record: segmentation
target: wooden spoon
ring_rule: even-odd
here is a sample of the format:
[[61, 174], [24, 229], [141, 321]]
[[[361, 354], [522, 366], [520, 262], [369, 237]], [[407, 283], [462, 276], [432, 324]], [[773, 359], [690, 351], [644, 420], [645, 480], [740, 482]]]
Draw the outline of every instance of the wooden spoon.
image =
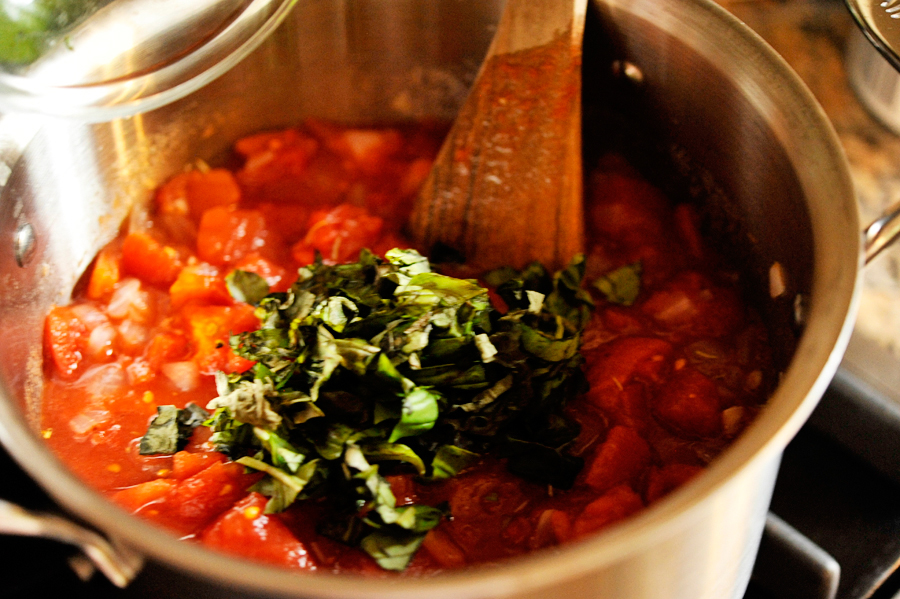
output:
[[549, 268], [561, 268], [583, 249], [581, 134], [581, 70], [582, 42], [587, 0], [508, 0], [496, 34], [471, 91], [456, 120], [417, 199], [410, 224], [412, 239], [428, 251], [440, 242], [460, 252], [469, 265], [481, 270], [507, 265], [520, 268], [537, 259]]

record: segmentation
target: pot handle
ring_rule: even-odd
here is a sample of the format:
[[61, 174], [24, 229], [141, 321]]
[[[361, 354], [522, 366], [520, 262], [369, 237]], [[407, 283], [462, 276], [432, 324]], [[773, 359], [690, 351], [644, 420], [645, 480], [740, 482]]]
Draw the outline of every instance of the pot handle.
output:
[[893, 243], [900, 234], [900, 202], [899, 202], [886, 210], [883, 215], [868, 226], [863, 232], [864, 238], [864, 249], [865, 263], [868, 264], [884, 249]]
[[55, 540], [78, 547], [96, 568], [102, 572], [113, 584], [120, 588], [124, 588], [136, 577], [143, 565], [143, 559], [140, 555], [105, 538], [98, 533], [57, 515], [47, 513], [30, 511], [10, 502], [0, 499], [0, 534], [38, 537]]

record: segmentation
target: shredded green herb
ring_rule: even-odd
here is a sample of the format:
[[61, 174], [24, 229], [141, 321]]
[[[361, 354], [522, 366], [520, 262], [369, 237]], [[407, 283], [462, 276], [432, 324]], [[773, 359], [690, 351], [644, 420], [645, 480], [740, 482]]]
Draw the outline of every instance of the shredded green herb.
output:
[[594, 286], [603, 293], [607, 300], [612, 303], [627, 306], [633, 305], [639, 295], [641, 287], [642, 263], [638, 261], [618, 268], [600, 277], [594, 281]]
[[427, 481], [451, 478], [489, 453], [507, 458], [510, 470], [526, 480], [569, 489], [583, 462], [566, 451], [578, 433], [578, 425], [563, 413], [567, 400], [586, 390], [578, 347], [593, 304], [589, 293], [581, 287], [585, 263], [580, 256], [555, 276], [536, 263], [519, 273], [507, 268], [486, 276], [510, 309], [505, 315], [491, 306], [487, 290], [474, 280], [458, 279], [433, 272], [427, 260], [415, 251], [394, 249], [383, 260], [364, 249], [356, 263], [327, 266], [320, 260], [300, 270], [298, 281], [285, 293], [268, 293], [261, 278], [235, 272], [227, 281], [234, 297], [254, 304], [262, 327], [230, 338], [232, 349], [256, 365], [244, 374], [217, 375], [218, 396], [206, 407], [214, 412], [206, 422], [216, 447], [243, 465], [266, 474], [253, 489], [269, 497], [266, 512], [281, 512], [295, 501], [327, 494], [332, 505], [343, 506], [342, 516], [321, 524], [319, 533], [363, 549], [385, 569], [404, 569], [425, 535], [447, 513], [444, 507], [419, 505], [399, 506], [379, 468], [402, 463]]

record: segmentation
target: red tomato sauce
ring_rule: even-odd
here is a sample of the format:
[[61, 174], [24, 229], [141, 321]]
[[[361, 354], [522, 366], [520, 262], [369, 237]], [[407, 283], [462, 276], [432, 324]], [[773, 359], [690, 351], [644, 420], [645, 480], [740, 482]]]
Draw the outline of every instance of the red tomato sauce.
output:
[[[329, 516], [326, 501], [301, 501], [280, 514], [264, 514], [265, 497], [247, 491], [260, 477], [211, 449], [206, 428], [198, 428], [186, 449], [171, 456], [140, 456], [137, 445], [159, 405], [205, 404], [215, 396], [214, 372], [242, 372], [253, 364], [230, 351], [228, 336], [258, 327], [252, 307], [231, 299], [224, 277], [235, 268], [258, 273], [276, 290], [286, 290], [317, 250], [328, 263], [352, 261], [365, 246], [379, 254], [406, 243], [401, 233], [415, 193], [437, 151], [443, 131], [432, 127], [357, 129], [310, 121], [300, 128], [258, 134], [238, 141], [235, 147], [243, 165], [234, 170], [197, 168], [175, 176], [157, 190], [150, 220], [143, 229], [130, 231], [100, 253], [73, 304], [52, 309], [45, 322], [46, 377], [42, 429], [49, 445], [82, 479], [128, 510], [209, 547], [292, 568], [387, 575], [361, 551], [316, 534], [316, 521]], [[775, 382], [765, 327], [740, 295], [738, 271], [725, 267], [699, 234], [692, 205], [676, 205], [619, 158], [611, 155], [592, 170], [586, 190], [588, 244], [587, 281], [640, 260], [642, 288], [633, 306], [612, 303], [594, 288], [596, 308], [581, 345], [590, 391], [566, 408], [582, 427], [573, 452], [586, 460], [572, 490], [562, 491], [524, 481], [506, 471], [502, 460], [489, 457], [448, 481], [426, 485], [401, 466], [384, 470], [399, 503], [449, 504], [451, 516], [430, 532], [405, 573], [415, 576], [500, 559], [581, 538], [632, 515], [697, 475], [753, 419]]]

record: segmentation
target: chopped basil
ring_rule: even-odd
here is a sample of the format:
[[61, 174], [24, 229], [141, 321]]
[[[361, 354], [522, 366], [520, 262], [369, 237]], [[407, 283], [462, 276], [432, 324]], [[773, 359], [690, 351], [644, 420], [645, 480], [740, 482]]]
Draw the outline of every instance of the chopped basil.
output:
[[234, 270], [225, 277], [226, 285], [230, 293], [236, 300], [254, 305], [256, 305], [269, 294], [269, 285], [263, 277], [255, 273], [239, 270]]
[[385, 569], [403, 569], [420, 544], [425, 533], [439, 523], [446, 509], [424, 505], [399, 506], [380, 468], [409, 472], [429, 481], [453, 477], [491, 452], [508, 457], [510, 470], [531, 480], [559, 487], [571, 487], [581, 462], [567, 453], [579, 427], [564, 414], [567, 400], [586, 389], [578, 346], [592, 306], [590, 294], [581, 287], [585, 261], [579, 255], [565, 271], [552, 275], [537, 263], [518, 273], [508, 268], [488, 275], [510, 309], [505, 315], [491, 307], [487, 289], [473, 280], [459, 279], [433, 272], [427, 260], [413, 250], [394, 249], [383, 260], [364, 249], [356, 263], [331, 266], [318, 261], [300, 270], [298, 281], [287, 291], [258, 297], [258, 280], [235, 271], [229, 284], [234, 295], [255, 304], [260, 329], [231, 337], [230, 345], [237, 354], [256, 363], [245, 373], [216, 376], [218, 396], [206, 406], [215, 413], [204, 423], [213, 429], [212, 443], [232, 459], [265, 475], [253, 488], [270, 498], [265, 510], [275, 513], [308, 496], [327, 496], [335, 514], [318, 527], [322, 535], [364, 548]]
[[594, 286], [603, 293], [607, 300], [612, 303], [627, 306], [633, 305], [639, 294], [641, 286], [642, 265], [639, 261], [616, 269], [600, 277], [594, 282]]
[[195, 428], [204, 423], [211, 416], [204, 409], [190, 402], [183, 410], [171, 405], [159, 406], [157, 410], [157, 415], [151, 422], [147, 431], [140, 441], [139, 450], [140, 455], [156, 455], [160, 454], [171, 455], [184, 448], [188, 442]]
[[477, 462], [480, 458], [480, 455], [452, 445], [443, 445], [436, 451], [432, 464], [432, 479], [439, 480], [453, 477], [461, 471]]

